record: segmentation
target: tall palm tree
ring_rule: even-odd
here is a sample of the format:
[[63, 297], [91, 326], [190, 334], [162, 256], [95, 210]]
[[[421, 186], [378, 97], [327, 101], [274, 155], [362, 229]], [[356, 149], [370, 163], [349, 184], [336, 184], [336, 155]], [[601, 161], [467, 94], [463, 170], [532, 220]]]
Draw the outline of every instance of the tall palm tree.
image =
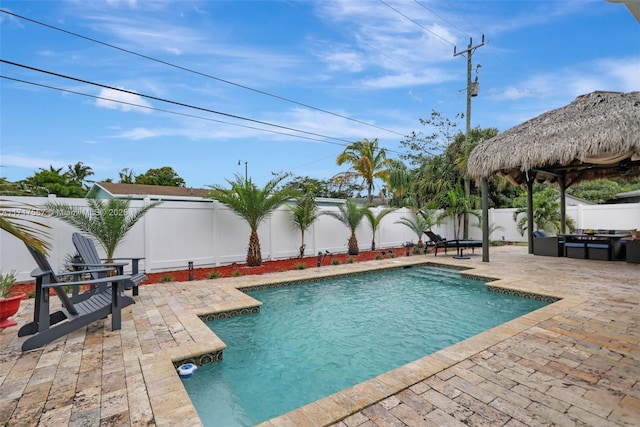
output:
[[276, 189], [279, 184], [288, 175], [280, 175], [267, 182], [264, 188], [260, 189], [251, 180], [236, 174], [236, 181], [227, 181], [232, 188], [225, 188], [219, 185], [211, 186], [213, 192], [208, 196], [227, 206], [248, 223], [251, 230], [246, 261], [248, 266], [260, 266], [262, 261], [258, 230], [260, 224], [268, 214], [281, 205], [287, 200], [298, 195], [298, 191], [291, 189]]
[[339, 180], [348, 181], [361, 177], [366, 185], [369, 204], [373, 202], [374, 179], [378, 178], [386, 182], [388, 174], [388, 168], [390, 161], [386, 158], [386, 149], [379, 149], [379, 144], [377, 139], [370, 141], [365, 138], [361, 141], [357, 141], [347, 146], [343, 152], [338, 156], [336, 161], [338, 166], [348, 163], [352, 165], [349, 170], [336, 176]]
[[28, 218], [29, 215], [40, 215], [45, 212], [36, 206], [4, 199], [0, 199], [0, 228], [8, 233], [21, 240], [44, 255], [49, 251], [50, 245], [45, 239], [49, 237], [49, 233], [39, 228], [52, 228], [47, 225], [37, 221]]
[[317, 210], [318, 206], [314, 193], [308, 192], [297, 198], [294, 206], [287, 205], [287, 206], [291, 213], [291, 221], [293, 225], [301, 231], [301, 245], [299, 249], [299, 258], [303, 259], [306, 246], [304, 240], [306, 230], [315, 222], [319, 215]]
[[112, 261], [117, 246], [123, 241], [126, 234], [148, 211], [161, 203], [157, 201], [135, 211], [129, 208], [130, 199], [111, 199], [103, 200], [90, 197], [87, 201], [88, 207], [73, 206], [58, 202], [48, 202], [43, 206], [49, 214], [77, 228], [81, 231], [90, 235], [102, 246], [105, 251], [108, 261]]
[[364, 213], [369, 222], [371, 226], [372, 231], [372, 235], [371, 250], [374, 251], [375, 249], [375, 234], [383, 218], [390, 213], [397, 209], [395, 208], [389, 208], [381, 210], [376, 216], [372, 210], [367, 208]]
[[367, 206], [359, 206], [354, 200], [347, 200], [345, 204], [337, 206], [339, 210], [339, 212], [328, 211], [323, 213], [323, 215], [328, 215], [338, 220], [350, 229], [351, 233], [348, 243], [348, 255], [358, 255], [359, 249], [355, 232], [362, 219], [365, 214], [365, 212], [369, 210]]

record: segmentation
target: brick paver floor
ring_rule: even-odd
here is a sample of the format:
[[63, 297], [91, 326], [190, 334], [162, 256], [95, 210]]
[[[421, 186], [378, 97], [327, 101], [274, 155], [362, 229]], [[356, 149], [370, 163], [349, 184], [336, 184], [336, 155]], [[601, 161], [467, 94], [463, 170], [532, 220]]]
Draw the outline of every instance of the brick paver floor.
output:
[[[262, 426], [454, 426], [458, 425], [511, 426], [536, 425], [639, 426], [640, 418], [640, 264], [531, 256], [524, 247], [491, 248], [491, 263], [483, 263], [479, 254], [468, 260], [456, 260], [449, 256], [416, 256], [255, 276], [142, 286], [135, 305], [125, 308], [121, 331], [110, 331], [110, 321], [100, 321], [40, 348], [22, 354], [20, 347], [25, 338], [17, 338], [17, 326], [0, 331], [0, 424], [14, 426], [151, 426], [195, 426], [202, 425], [176, 372], [174, 362], [198, 359], [224, 349], [224, 345], [197, 315], [244, 309], [260, 304], [235, 288], [316, 276], [430, 261], [472, 268], [467, 272], [497, 279], [492, 285], [528, 293], [556, 296], [562, 300], [421, 359], [266, 422]], [[16, 319], [20, 326], [28, 321], [33, 308], [32, 301], [23, 301]]]

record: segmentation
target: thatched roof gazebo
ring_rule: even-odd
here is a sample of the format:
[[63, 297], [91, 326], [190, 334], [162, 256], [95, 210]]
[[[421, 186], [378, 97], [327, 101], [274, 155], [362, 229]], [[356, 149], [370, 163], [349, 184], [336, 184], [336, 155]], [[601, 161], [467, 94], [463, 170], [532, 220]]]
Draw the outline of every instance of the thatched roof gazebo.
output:
[[467, 171], [472, 177], [483, 178], [496, 174], [504, 176], [517, 185], [526, 184], [529, 190], [529, 248], [532, 253], [532, 187], [534, 182], [545, 182], [558, 183], [561, 191], [562, 229], [564, 233], [565, 204], [564, 192], [568, 187], [581, 181], [611, 177], [627, 177], [640, 176], [640, 92], [625, 93], [596, 91], [576, 98], [573, 102], [564, 107], [544, 113], [479, 144], [470, 154]]

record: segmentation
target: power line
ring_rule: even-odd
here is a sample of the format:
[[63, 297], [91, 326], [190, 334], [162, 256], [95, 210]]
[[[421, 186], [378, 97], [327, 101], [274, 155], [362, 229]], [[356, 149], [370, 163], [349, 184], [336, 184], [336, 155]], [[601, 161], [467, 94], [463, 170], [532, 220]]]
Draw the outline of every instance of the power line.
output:
[[58, 27], [2, 9], [0, 9], [2, 12], [27, 21], [58, 31], [127, 53], [133, 55], [152, 61], [175, 68], [231, 85], [257, 93], [308, 108], [317, 111], [328, 114], [391, 133], [398, 135], [404, 136], [402, 133], [360, 120], [336, 113], [277, 95], [224, 79], [188, 68], [136, 52], [111, 44]]
[[[113, 87], [51, 72], [24, 65], [14, 63], [0, 58], [0, 62], [9, 64], [80, 82], [101, 87], [112, 90], [169, 103], [176, 105], [222, 115], [266, 125], [305, 134], [316, 136], [324, 139], [313, 138], [308, 136], [299, 135], [235, 123], [184, 113], [149, 106], [106, 97], [97, 95], [93, 95], [71, 90], [1, 75], [0, 77], [18, 82], [74, 94], [112, 102], [160, 112], [235, 126], [302, 139], [337, 145], [345, 147], [353, 143], [354, 141], [347, 140], [316, 133], [305, 131], [290, 127], [275, 124], [220, 112], [213, 110], [142, 94], [127, 90]], [[396, 154], [401, 154], [400, 152], [385, 148], [385, 151]], [[339, 142], [328, 141], [327, 139], [334, 140]]]
[[414, 0], [414, 2], [440, 19], [455, 29], [465, 34], [470, 37], [471, 37], [471, 35], [462, 29], [458, 28], [458, 27], [441, 16], [417, 0]]
[[180, 102], [144, 94], [94, 82], [49, 71], [40, 69], [6, 60], [0, 58], [0, 62], [31, 70], [78, 82], [100, 87], [112, 90], [142, 97], [198, 110], [233, 118], [252, 122], [264, 125], [302, 133], [342, 141], [346, 141], [334, 137], [330, 137], [312, 132], [306, 131], [262, 121], [241, 116], [196, 106]]
[[410, 21], [417, 25], [426, 31], [430, 33], [450, 45], [455, 47], [455, 45], [441, 36], [427, 28], [421, 24], [390, 5], [384, 1], [382, 0], [377, 0], [381, 3], [391, 9], [405, 18]]
[[343, 146], [343, 147], [352, 142], [344, 139], [345, 143], [334, 142], [321, 139], [298, 135], [267, 129], [230, 122], [196, 115], [163, 109], [106, 97], [102, 96], [89, 94], [77, 91], [25, 80], [7, 76], [0, 75], [0, 78], [53, 90], [57, 90], [63, 92], [112, 102], [139, 108], [187, 117], [193, 118], [245, 128], [255, 130], [314, 141]]

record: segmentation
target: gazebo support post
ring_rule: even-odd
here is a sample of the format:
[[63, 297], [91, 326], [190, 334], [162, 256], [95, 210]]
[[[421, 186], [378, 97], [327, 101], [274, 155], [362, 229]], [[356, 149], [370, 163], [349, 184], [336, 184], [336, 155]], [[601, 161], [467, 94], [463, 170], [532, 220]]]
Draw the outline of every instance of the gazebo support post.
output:
[[527, 220], [528, 250], [529, 254], [533, 254], [533, 234], [534, 230], [533, 211], [534, 210], [533, 203], [533, 186], [535, 179], [535, 172], [530, 170], [526, 174], [527, 196]]
[[489, 262], [489, 226], [488, 203], [488, 178], [483, 175], [481, 183], [481, 193], [482, 215], [482, 262]]
[[559, 178], [560, 194], [560, 222], [561, 220], [560, 227], [560, 234], [566, 234], [566, 191], [565, 193], [566, 187], [566, 177], [563, 173]]

